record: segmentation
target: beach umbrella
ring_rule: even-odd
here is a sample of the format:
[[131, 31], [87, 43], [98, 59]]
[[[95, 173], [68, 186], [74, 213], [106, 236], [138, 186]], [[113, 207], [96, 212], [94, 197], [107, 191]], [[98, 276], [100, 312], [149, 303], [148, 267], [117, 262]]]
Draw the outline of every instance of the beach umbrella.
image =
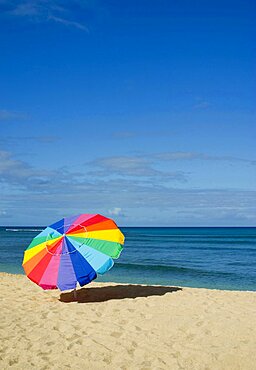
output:
[[115, 222], [108, 218], [98, 214], [82, 214], [80, 215], [62, 219], [46, 228], [34, 238], [24, 253], [23, 266], [25, 272], [28, 278], [45, 290], [58, 288], [62, 290], [76, 289], [77, 281], [82, 286], [86, 285], [96, 278], [98, 274], [103, 274], [111, 268], [115, 262], [112, 260], [118, 258], [122, 250], [124, 242], [124, 236], [118, 228]]

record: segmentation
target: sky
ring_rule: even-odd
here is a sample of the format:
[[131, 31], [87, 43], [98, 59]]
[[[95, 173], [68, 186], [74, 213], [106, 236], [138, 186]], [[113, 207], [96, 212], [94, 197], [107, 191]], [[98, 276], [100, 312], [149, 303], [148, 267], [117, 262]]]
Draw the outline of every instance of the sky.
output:
[[65, 216], [83, 213], [99, 213], [112, 218], [121, 226], [256, 226], [256, 186], [255, 51], [255, 26], [256, 6], [254, 1], [198, 0], [110, 0], [44, 0], [10, 1], [0, 0], [0, 225], [47, 225]]

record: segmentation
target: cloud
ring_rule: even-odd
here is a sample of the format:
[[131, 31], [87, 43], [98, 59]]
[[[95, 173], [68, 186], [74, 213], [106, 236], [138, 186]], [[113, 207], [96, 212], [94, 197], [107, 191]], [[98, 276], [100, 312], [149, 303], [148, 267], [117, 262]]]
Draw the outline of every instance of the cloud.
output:
[[[0, 206], [10, 214], [15, 214], [16, 223], [39, 224], [46, 224], [65, 215], [70, 215], [82, 212], [93, 212], [112, 215], [117, 220], [124, 215], [121, 210], [125, 209], [125, 219], [126, 225], [144, 226], [142, 225], [183, 226], [198, 225], [202, 226], [213, 225], [228, 226], [255, 225], [256, 205], [256, 192], [231, 189], [182, 189], [170, 187], [165, 184], [154, 183], [146, 184], [132, 180], [100, 180], [89, 182], [84, 179], [80, 183], [75, 180], [75, 176], [68, 179], [64, 182], [56, 176], [55, 180], [51, 175], [51, 181], [47, 184], [35, 184], [26, 191], [21, 191], [19, 186], [16, 191], [10, 192], [10, 187], [1, 192]], [[116, 208], [121, 209], [120, 214], [112, 214], [120, 212]]]
[[140, 138], [148, 138], [163, 137], [167, 137], [172, 136], [175, 134], [174, 133], [170, 131], [160, 130], [162, 131], [152, 130], [148, 130], [146, 131], [117, 131], [112, 134], [113, 138], [117, 139], [121, 139]]
[[74, 21], [72, 21], [62, 18], [51, 15], [48, 18], [48, 20], [51, 20], [55, 22], [60, 23], [66, 26], [72, 26], [74, 27], [88, 32], [88, 28], [84, 25], [78, 22]]
[[[41, 143], [55, 143], [55, 142], [60, 140], [60, 137], [52, 135], [42, 135], [44, 136], [39, 136], [25, 137], [25, 140], [29, 140]], [[24, 139], [23, 137], [22, 140]]]
[[[64, 167], [52, 170], [46, 169], [37, 169], [25, 162], [18, 159], [10, 152], [6, 150], [0, 150], [0, 182], [22, 189], [39, 192], [65, 192], [68, 186], [71, 192], [91, 191], [95, 184], [100, 184], [100, 188], [105, 192], [102, 184], [128, 184], [128, 191], [134, 186], [138, 189], [142, 187], [159, 188], [166, 187], [167, 189], [174, 183], [186, 183], [188, 179], [189, 173], [181, 171], [170, 171], [165, 165], [162, 169], [162, 163], [175, 160], [192, 160], [196, 159], [211, 160], [224, 160], [243, 161], [255, 164], [255, 161], [250, 161], [245, 159], [229, 157], [212, 157], [205, 154], [185, 152], [175, 152], [159, 153], [146, 156], [115, 156], [103, 158], [99, 158], [89, 163], [79, 172], [70, 171], [69, 169]], [[37, 140], [48, 143], [56, 139], [53, 137], [38, 137]], [[27, 139], [35, 139], [31, 137]]]
[[2, 109], [1, 111], [0, 109], [0, 121], [7, 121], [18, 120], [22, 120], [28, 117], [25, 114], [11, 111]]
[[109, 178], [114, 176], [125, 177], [135, 177], [138, 179], [151, 179], [153, 178], [164, 181], [171, 181], [186, 182], [190, 173], [182, 171], [171, 171], [165, 168], [168, 162], [179, 161], [192, 161], [196, 160], [205, 161], [217, 161], [240, 162], [255, 165], [256, 161], [254, 160], [229, 156], [218, 156], [195, 152], [166, 152], [142, 155], [118, 156], [107, 157], [99, 158], [87, 164], [89, 168], [88, 175], [98, 178], [99, 177]]
[[[152, 168], [150, 161], [140, 157], [133, 156], [116, 156], [112, 157], [100, 158], [90, 163], [94, 167], [100, 168], [105, 175], [105, 170], [109, 173], [128, 176], [153, 176], [158, 172]], [[95, 172], [91, 172], [99, 175], [102, 172], [97, 171]]]
[[155, 162], [153, 158], [148, 158], [141, 156], [115, 156], [111, 157], [100, 158], [93, 161], [88, 164], [90, 168], [97, 168], [92, 170], [88, 174], [92, 176], [101, 177], [107, 177], [116, 175], [118, 176], [131, 177], [135, 177], [139, 178], [144, 177], [154, 177], [156, 178], [163, 177], [166, 179], [181, 181], [183, 182], [186, 181], [186, 173], [179, 171], [172, 172], [164, 171], [154, 168]]
[[113, 209], [108, 210], [108, 212], [110, 215], [119, 216], [119, 215], [123, 215], [122, 213], [122, 209], [118, 207], [114, 207]]
[[38, 169], [30, 165], [26, 162], [16, 159], [14, 155], [8, 151], [0, 150], [0, 183], [9, 185], [16, 189], [28, 191], [34, 191], [39, 192], [46, 191], [51, 191], [64, 188], [68, 184], [74, 184], [79, 183], [82, 174], [78, 173], [72, 173], [76, 180], [74, 180], [70, 174], [65, 168], [61, 168], [56, 170]]
[[5, 145], [10, 145], [14, 144], [17, 145], [20, 143], [28, 142], [32, 142], [44, 144], [48, 144], [58, 142], [56, 141], [60, 140], [60, 137], [51, 135], [44, 135], [40, 136], [9, 136], [3, 137], [3, 135], [0, 139], [0, 144]]
[[19, 185], [19, 180], [30, 177], [31, 176], [33, 172], [30, 166], [26, 163], [16, 159], [7, 151], [2, 151], [1, 149], [0, 154], [0, 180], [1, 182], [14, 183], [18, 183]]
[[[124, 218], [127, 225], [153, 225], [172, 226], [197, 225], [228, 226], [254, 225], [256, 216], [256, 192], [251, 190], [227, 189], [211, 189], [207, 188], [197, 189], [190, 188], [188, 183], [181, 187], [175, 185], [162, 175], [145, 177], [137, 176], [89, 176], [88, 171], [75, 172], [66, 168], [56, 168], [52, 170], [35, 168], [27, 163], [16, 158], [11, 152], [1, 150], [0, 155], [0, 184], [1, 190], [0, 209], [7, 211], [6, 216], [2, 213], [1, 220], [2, 225], [9, 222], [9, 216], [14, 215], [12, 223], [21, 224], [47, 224], [65, 215], [70, 215], [82, 212], [93, 212], [112, 215], [117, 220]], [[130, 161], [130, 167], [137, 169], [141, 166], [150, 166], [154, 164], [145, 159], [144, 160]], [[120, 157], [103, 168], [105, 173], [111, 171], [109, 165], [119, 168]]]
[[241, 162], [248, 163], [254, 165], [256, 164], [256, 160], [253, 160], [249, 159], [230, 156], [221, 156], [209, 155], [204, 153], [192, 152], [164, 152], [162, 153], [158, 153], [154, 155], [155, 158], [159, 160], [167, 161], [188, 160], [194, 160], [215, 161], [224, 161], [237, 162]]
[[[5, 1], [0, 3], [0, 10], [4, 13], [10, 16], [14, 17], [25, 18], [31, 21], [40, 23], [49, 22], [54, 22], [69, 27], [74, 27], [84, 31], [88, 31], [88, 28], [84, 24], [84, 23], [77, 20], [77, 14], [79, 14], [86, 9], [86, 5], [82, 2], [72, 0], [68, 2], [64, 2], [59, 0], [35, 0], [19, 1]], [[75, 11], [78, 9], [79, 13]]]

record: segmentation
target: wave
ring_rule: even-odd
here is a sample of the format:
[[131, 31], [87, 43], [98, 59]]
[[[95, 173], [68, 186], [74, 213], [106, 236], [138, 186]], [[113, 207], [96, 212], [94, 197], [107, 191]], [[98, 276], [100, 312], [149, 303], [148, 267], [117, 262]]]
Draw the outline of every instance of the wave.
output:
[[22, 229], [6, 228], [5, 230], [9, 232], [19, 232], [30, 231], [34, 232], [35, 231], [40, 231], [44, 230], [42, 228], [40, 229], [34, 229], [26, 228]]
[[161, 253], [166, 252], [168, 253], [174, 251], [181, 251], [186, 252], [191, 250], [195, 251], [212, 252], [217, 251], [226, 252], [224, 251], [230, 252], [234, 251], [235, 252], [255, 252], [256, 250], [255, 243], [250, 242], [246, 243], [240, 244], [242, 245], [236, 244], [232, 244], [224, 246], [225, 244], [214, 245], [209, 244], [209, 246], [205, 245], [200, 246], [200, 245], [195, 246], [188, 243], [183, 245], [177, 244], [170, 244], [172, 243], [166, 245], [162, 244], [160, 245], [159, 243], [155, 245], [151, 244], [152, 245], [141, 244], [133, 246], [133, 245], [127, 243], [125, 247], [132, 251], [137, 252], [139, 248], [142, 248], [149, 251], [154, 250], [157, 248], [161, 250]]
[[212, 270], [204, 270], [196, 268], [182, 267], [180, 267], [172, 265], [162, 265], [142, 264], [124, 263], [116, 262], [115, 264], [118, 268], [131, 269], [136, 269], [136, 270], [140, 269], [146, 271], [146, 270], [151, 271], [161, 271], [178, 272], [188, 274], [199, 275], [199, 274], [203, 275], [207, 275], [214, 276], [212, 275], [225, 276], [233, 276], [238, 274], [236, 274], [231, 272], [227, 272]]
[[254, 233], [246, 233], [237, 234], [239, 233], [231, 234], [213, 234], [207, 233], [209, 234], [204, 233], [194, 234], [188, 234], [184, 233], [176, 234], [169, 233], [171, 234], [151, 233], [142, 233], [132, 232], [127, 234], [132, 238], [133, 237], [140, 237], [145, 238], [143, 237], [154, 238], [162, 238], [160, 237], [166, 238], [170, 238], [174, 237], [183, 238], [189, 237], [190, 238], [202, 238], [206, 239], [213, 238], [219, 239], [220, 238], [240, 238], [246, 237], [244, 238], [251, 237], [255, 237], [256, 235], [256, 229]]
[[239, 243], [245, 241], [246, 243], [248, 239], [251, 240], [255, 241], [256, 235], [252, 235], [222, 236], [224, 237], [218, 236], [204, 236], [200, 235], [196, 236], [180, 235], [144, 235], [126, 235], [127, 239], [131, 241], [140, 241], [140, 240], [152, 242], [156, 240], [162, 242], [160, 241], [165, 242], [167, 238], [169, 242], [178, 242], [180, 243], [189, 241], [191, 243], [198, 243], [196, 242], [205, 243], [230, 243], [234, 242]]

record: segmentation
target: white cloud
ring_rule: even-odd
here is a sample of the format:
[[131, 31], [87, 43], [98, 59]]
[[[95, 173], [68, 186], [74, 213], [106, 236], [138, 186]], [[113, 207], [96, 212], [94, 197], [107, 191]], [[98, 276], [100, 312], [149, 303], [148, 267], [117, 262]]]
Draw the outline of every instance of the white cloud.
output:
[[156, 180], [169, 181], [187, 182], [188, 180], [189, 173], [180, 170], [172, 171], [166, 169], [166, 166], [170, 166], [167, 162], [180, 161], [190, 161], [194, 160], [203, 161], [231, 162], [240, 162], [255, 165], [256, 161], [254, 160], [229, 156], [223, 156], [211, 155], [203, 153], [193, 152], [181, 152], [166, 152], [143, 155], [138, 155], [116, 156], [99, 158], [87, 164], [90, 169], [88, 173], [91, 176], [97, 178], [109, 178], [114, 176], [125, 177], [132, 177], [143, 180], [153, 178]]
[[114, 215], [116, 216], [121, 215], [122, 209], [118, 207], [114, 207], [113, 209], [108, 210], [108, 212], [110, 215]]
[[29, 165], [24, 162], [21, 161], [14, 158], [10, 152], [1, 150], [0, 153], [0, 178], [1, 182], [5, 181], [10, 182], [19, 182], [20, 179], [23, 179], [29, 177], [33, 172], [33, 171]]
[[80, 173], [71, 173], [64, 168], [54, 170], [40, 169], [35, 168], [27, 163], [18, 159], [9, 151], [0, 150], [0, 183], [9, 185], [17, 189], [22, 189], [28, 191], [42, 192], [43, 191], [58, 191], [68, 185], [80, 184], [84, 175]]
[[31, 21], [40, 23], [43, 22], [48, 22], [50, 21], [61, 24], [68, 27], [74, 27], [84, 31], [88, 31], [88, 28], [81, 22], [76, 19], [77, 15], [76, 10], [78, 9], [80, 14], [82, 9], [84, 12], [86, 8], [86, 3], [74, 1], [65, 2], [58, 0], [35, 0], [19, 1], [15, 0], [10, 2], [4, 2], [4, 6], [1, 12], [4, 12], [10, 16], [16, 17], [25, 18]]
[[164, 152], [162, 153], [158, 153], [153, 155], [154, 158], [160, 160], [166, 161], [187, 160], [194, 160], [215, 161], [220, 161], [239, 162], [243, 162], [251, 164], [256, 164], [256, 160], [249, 159], [230, 156], [223, 156], [211, 155], [203, 153], [193, 152]]
[[175, 134], [173, 132], [166, 130], [148, 130], [146, 131], [117, 131], [112, 133], [112, 137], [116, 139], [122, 139], [141, 138], [146, 138], [167, 137], [172, 136]]
[[[88, 172], [73, 172], [65, 168], [58, 168], [50, 170], [35, 168], [27, 163], [18, 159], [11, 153], [7, 151], [0, 151], [0, 183], [1, 191], [0, 208], [8, 213], [1, 215], [2, 224], [9, 222], [9, 215], [14, 215], [12, 219], [13, 224], [46, 224], [65, 215], [70, 215], [83, 212], [108, 214], [119, 217], [125, 217], [126, 224], [135, 225], [135, 219], [137, 225], [226, 225], [255, 225], [256, 205], [256, 191], [233, 189], [191, 189], [188, 184], [182, 188], [171, 186], [168, 178], [157, 176], [121, 176], [117, 178], [112, 177], [88, 176]], [[150, 162], [138, 161], [132, 162], [131, 167], [137, 168]], [[106, 174], [110, 170], [108, 166], [103, 168]], [[119, 161], [113, 161], [119, 169]]]
[[[147, 225], [180, 226], [198, 225], [203, 226], [211, 225], [228, 226], [255, 225], [256, 213], [256, 192], [224, 189], [203, 189], [199, 190], [191, 189], [168, 188], [167, 186], [153, 185], [145, 185], [132, 181], [118, 180], [120, 181], [99, 181], [92, 183], [84, 182], [80, 184], [70, 182], [65, 184], [57, 182], [32, 187], [21, 193], [20, 188], [11, 192], [10, 186], [1, 192], [0, 206], [10, 214], [15, 216], [13, 224], [46, 224], [63, 216], [81, 213], [99, 213], [116, 217], [125, 217], [125, 224], [139, 226]], [[125, 208], [125, 216], [122, 214]]]
[[137, 177], [141, 178], [152, 177], [158, 178], [163, 177], [166, 179], [185, 182], [186, 180], [186, 175], [184, 172], [180, 171], [169, 172], [160, 170], [155, 167], [156, 161], [153, 156], [143, 157], [145, 156], [114, 156], [112, 157], [99, 158], [88, 164], [90, 167], [94, 169], [89, 172], [90, 175], [98, 177], [106, 177], [115, 175], [122, 176]]
[[50, 15], [48, 18], [48, 20], [51, 20], [55, 22], [60, 23], [66, 26], [72, 26], [81, 30], [87, 31], [88, 33], [88, 28], [84, 25], [80, 23], [75, 21], [71, 21], [60, 17], [55, 17], [57, 16]]

